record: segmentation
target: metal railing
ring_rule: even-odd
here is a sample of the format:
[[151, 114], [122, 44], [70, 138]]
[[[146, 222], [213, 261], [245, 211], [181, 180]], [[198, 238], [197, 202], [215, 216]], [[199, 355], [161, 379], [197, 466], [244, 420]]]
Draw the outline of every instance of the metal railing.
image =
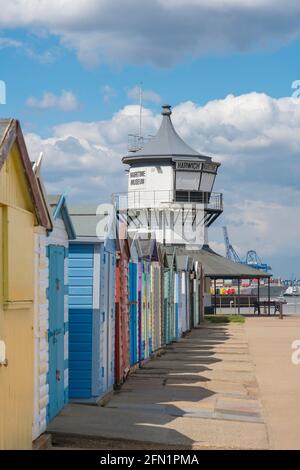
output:
[[168, 208], [175, 205], [179, 207], [185, 204], [203, 204], [206, 211], [223, 212], [223, 197], [222, 193], [209, 193], [193, 191], [158, 190], [129, 190], [131, 191], [120, 193], [113, 193], [112, 198], [113, 203], [117, 209], [121, 210], [130, 209], [142, 209], [161, 208], [165, 207]]

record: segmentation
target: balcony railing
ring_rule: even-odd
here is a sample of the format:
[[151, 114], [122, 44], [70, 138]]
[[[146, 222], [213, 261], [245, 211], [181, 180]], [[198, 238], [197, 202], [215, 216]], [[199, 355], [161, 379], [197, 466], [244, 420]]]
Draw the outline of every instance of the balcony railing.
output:
[[223, 197], [222, 193], [210, 193], [194, 191], [155, 190], [151, 190], [147, 191], [143, 190], [137, 190], [121, 193], [114, 193], [112, 196], [113, 203], [117, 209], [121, 210], [134, 209], [152, 209], [177, 207], [181, 207], [185, 204], [204, 204], [204, 209], [208, 212], [223, 212]]

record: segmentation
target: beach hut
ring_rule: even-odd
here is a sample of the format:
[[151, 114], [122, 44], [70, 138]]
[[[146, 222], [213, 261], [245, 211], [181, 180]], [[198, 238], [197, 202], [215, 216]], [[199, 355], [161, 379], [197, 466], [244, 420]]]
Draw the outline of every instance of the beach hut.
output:
[[34, 405], [34, 339], [33, 335], [34, 321], [35, 285], [34, 254], [34, 232], [36, 226], [49, 227], [49, 218], [37, 184], [26, 148], [20, 125], [17, 120], [0, 120], [0, 399], [0, 449], [30, 449], [32, 445], [32, 429]]
[[194, 287], [195, 267], [194, 260], [192, 256], [188, 256], [187, 276], [188, 290], [188, 323], [188, 329], [190, 330], [194, 328], [195, 324], [194, 318], [195, 312], [194, 291]]
[[192, 280], [193, 284], [191, 297], [193, 301], [193, 319], [194, 325], [198, 325], [200, 323], [204, 320], [204, 311], [207, 304], [207, 299], [209, 292], [210, 282], [207, 282], [207, 279], [205, 275], [205, 269], [203, 263], [203, 256], [207, 256], [210, 251], [202, 249], [203, 250], [188, 250], [181, 248], [177, 248], [177, 254], [190, 257], [193, 261], [191, 262], [189, 267], [190, 273], [190, 279]]
[[199, 261], [195, 261], [194, 265], [193, 280], [193, 302], [194, 326], [196, 326], [200, 324], [201, 320], [201, 292], [203, 280], [202, 279], [202, 269], [201, 265]]
[[167, 245], [162, 248], [164, 255], [164, 262], [163, 285], [163, 313], [164, 311], [163, 320], [163, 344], [168, 344], [172, 342], [175, 337], [175, 331], [176, 319], [175, 321], [176, 310], [174, 302], [174, 287], [175, 273], [177, 268], [176, 255], [175, 247], [171, 245]]
[[152, 338], [152, 351], [154, 352], [162, 347], [162, 319], [163, 313], [162, 284], [163, 262], [163, 255], [158, 245], [156, 250], [157, 256], [152, 258], [150, 268], [150, 309], [152, 321], [152, 330], [151, 334]]
[[47, 383], [47, 374], [49, 370], [48, 337], [49, 318], [48, 311], [48, 300], [47, 296], [49, 284], [49, 275], [48, 262], [46, 248], [46, 239], [53, 229], [53, 222], [50, 205], [48, 205], [46, 193], [41, 174], [42, 158], [42, 153], [37, 162], [33, 164], [33, 167], [40, 196], [42, 200], [47, 214], [48, 222], [46, 227], [40, 226], [35, 228], [34, 244], [35, 272], [35, 291], [34, 314], [34, 414], [32, 432], [32, 436], [33, 440], [37, 439], [46, 429], [47, 423], [47, 408], [49, 396], [49, 387]]
[[155, 307], [151, 308], [151, 263], [159, 261], [158, 252], [158, 248], [155, 237], [151, 233], [147, 234], [138, 233], [137, 237], [139, 245], [140, 255], [140, 261], [138, 267], [139, 308], [139, 342], [140, 362], [148, 359], [153, 351], [153, 340], [152, 336], [153, 332], [154, 317], [153, 316]]
[[47, 425], [62, 409], [68, 400], [68, 256], [69, 240], [75, 239], [75, 232], [68, 211], [65, 195], [47, 195], [41, 174], [42, 157], [33, 167], [41, 196], [47, 211], [49, 221], [47, 229], [40, 227], [36, 230], [35, 243], [36, 277], [36, 292], [34, 332], [35, 344], [35, 391], [33, 437], [35, 439], [46, 430]]
[[47, 379], [48, 389], [47, 424], [59, 413], [68, 401], [68, 385], [69, 380], [68, 365], [68, 331], [69, 325], [68, 302], [68, 269], [69, 241], [74, 240], [76, 236], [72, 222], [69, 214], [65, 196], [63, 195], [48, 195], [48, 202], [52, 211], [53, 225], [53, 230], [45, 240], [48, 265], [48, 289], [47, 293], [48, 303], [48, 368]]
[[117, 385], [120, 385], [124, 380], [130, 369], [130, 354], [129, 331], [129, 271], [130, 249], [129, 244], [124, 225], [120, 224], [116, 241], [116, 304], [115, 313], [116, 317], [115, 336], [115, 381]]
[[179, 274], [177, 270], [174, 273], [174, 314], [175, 318], [174, 331], [174, 339], [179, 339], [182, 335], [182, 331], [180, 322], [179, 317]]
[[184, 254], [177, 254], [177, 268], [179, 275], [179, 320], [180, 330], [182, 334], [186, 332], [190, 329], [190, 288], [189, 271], [189, 267], [190, 261], [188, 256]]
[[133, 240], [129, 238], [130, 251], [129, 274], [129, 335], [130, 357], [130, 366], [133, 366], [139, 362], [139, 295], [140, 297], [139, 289], [138, 276], [140, 255], [140, 251], [137, 238]]
[[115, 307], [116, 261], [116, 240], [113, 220], [109, 214], [110, 206], [107, 213], [103, 210], [102, 214], [97, 214], [97, 205], [84, 205], [70, 208], [71, 218], [74, 225], [77, 237], [75, 241], [70, 243], [69, 255], [69, 399], [97, 402], [113, 390], [115, 375]]

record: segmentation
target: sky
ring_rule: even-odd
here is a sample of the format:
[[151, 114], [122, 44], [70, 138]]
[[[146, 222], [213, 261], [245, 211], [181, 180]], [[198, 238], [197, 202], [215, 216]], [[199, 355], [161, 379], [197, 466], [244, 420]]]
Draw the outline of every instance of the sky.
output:
[[210, 230], [210, 245], [224, 254], [222, 226], [227, 225], [232, 244], [243, 259], [249, 249], [255, 249], [263, 260], [272, 266], [275, 275], [287, 278], [300, 275], [300, 105], [300, 3], [294, 0], [119, 0], [0, 0], [0, 81], [6, 85], [5, 103], [0, 89], [0, 116], [20, 119], [31, 159], [36, 160], [43, 151], [43, 173], [48, 192], [54, 193], [67, 191], [69, 202], [108, 202], [112, 192], [126, 191], [125, 169], [120, 158], [127, 153], [128, 134], [139, 132], [138, 86], [143, 83], [143, 135], [154, 135], [159, 126], [161, 105], [167, 103], [173, 106], [173, 122], [178, 132], [189, 145], [221, 162], [214, 190], [224, 193], [225, 212]]

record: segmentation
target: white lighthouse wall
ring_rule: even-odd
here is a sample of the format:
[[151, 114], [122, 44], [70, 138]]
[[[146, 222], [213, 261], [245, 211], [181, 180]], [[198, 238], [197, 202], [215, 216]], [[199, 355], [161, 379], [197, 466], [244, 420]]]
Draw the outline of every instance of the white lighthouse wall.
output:
[[[178, 203], [174, 202], [174, 185], [175, 173], [174, 168], [171, 164], [157, 165], [144, 163], [146, 164], [132, 167], [131, 166], [128, 177], [128, 209], [138, 210], [138, 216], [134, 218], [133, 223], [129, 222], [128, 231], [131, 232], [150, 230], [155, 233], [157, 241], [172, 244], [178, 244], [198, 246], [203, 246], [203, 227], [201, 222], [204, 218], [203, 208], [199, 207], [197, 211], [196, 225], [194, 224], [195, 216], [192, 211], [193, 203]], [[186, 172], [189, 177], [191, 172]]]
[[144, 165], [146, 166], [132, 167], [130, 170], [128, 180], [128, 208], [147, 208], [164, 206], [168, 203], [173, 201], [174, 179], [174, 171], [172, 165]]

